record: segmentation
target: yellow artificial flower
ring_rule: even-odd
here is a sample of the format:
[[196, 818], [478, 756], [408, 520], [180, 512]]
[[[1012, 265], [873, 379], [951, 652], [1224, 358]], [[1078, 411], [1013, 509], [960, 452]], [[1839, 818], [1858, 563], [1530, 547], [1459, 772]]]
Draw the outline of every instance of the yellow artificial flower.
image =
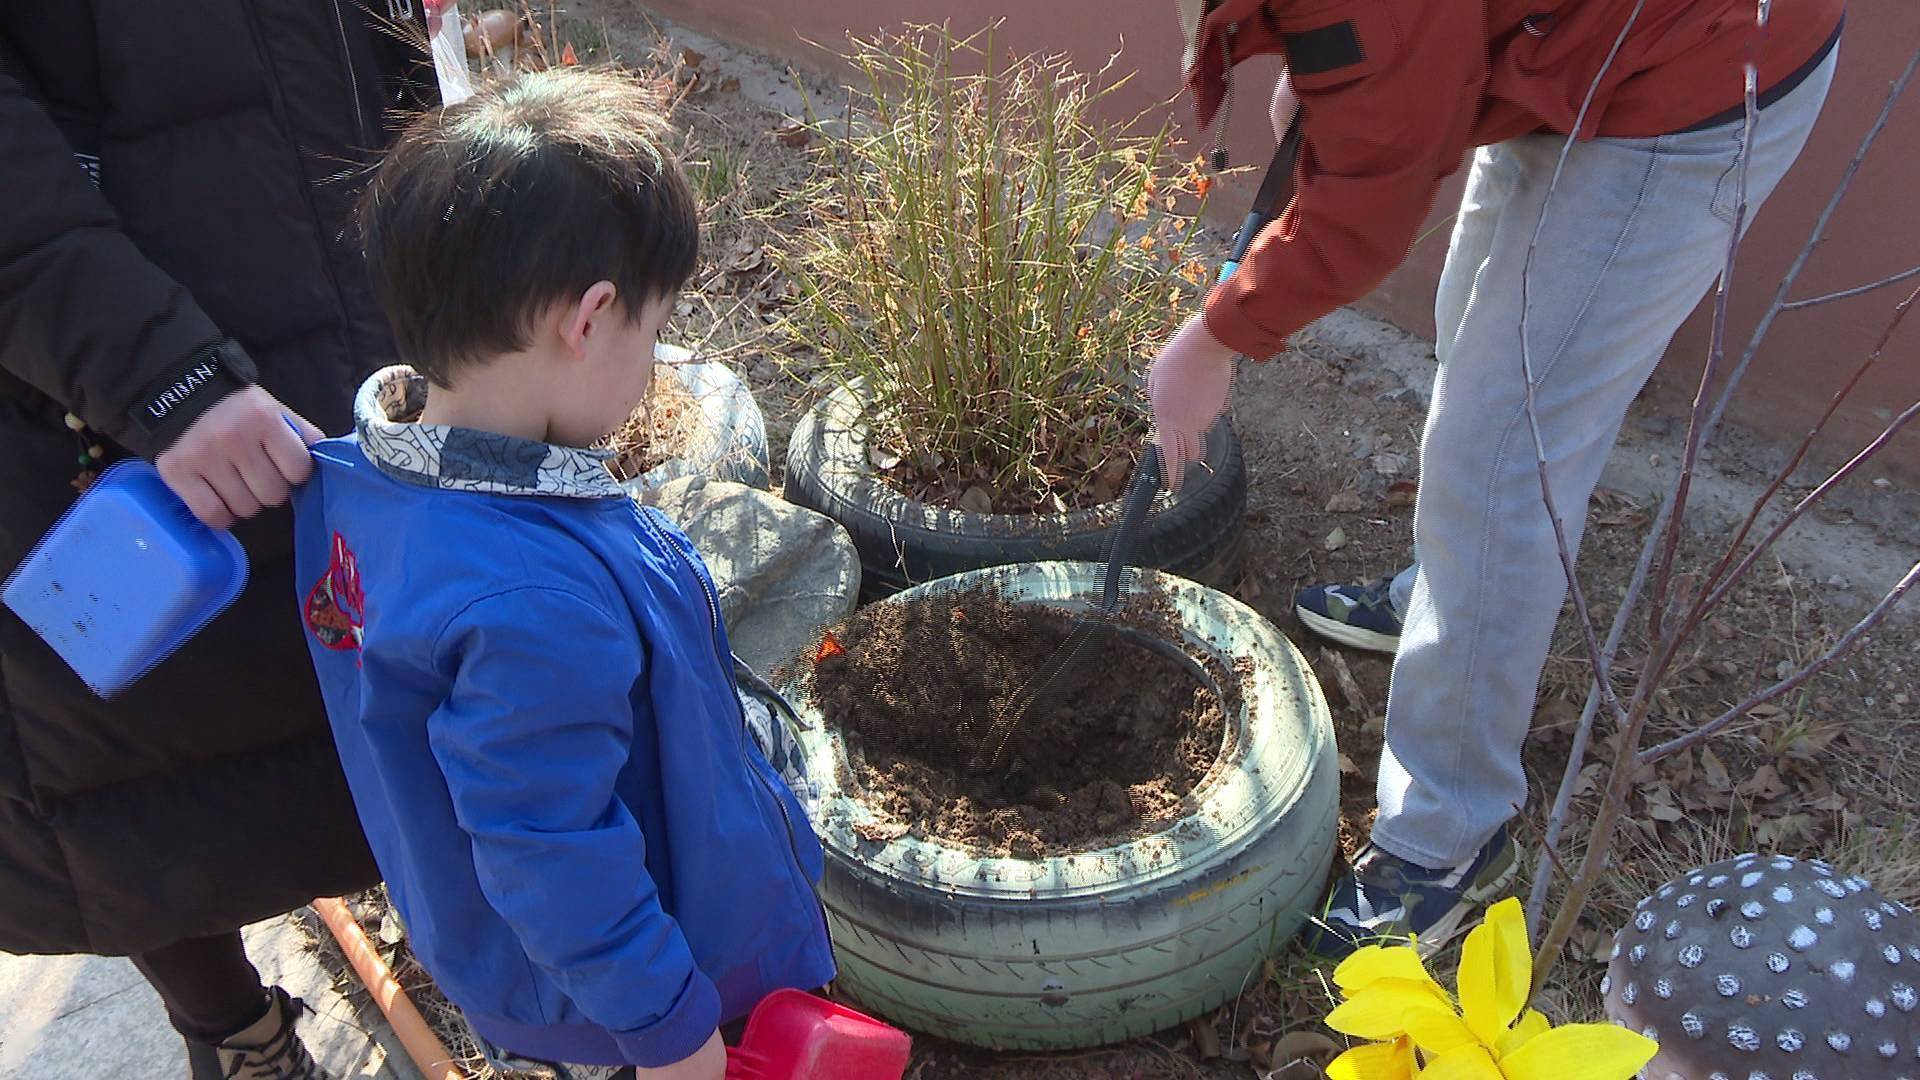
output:
[[1344, 1000], [1327, 1018], [1329, 1028], [1366, 1042], [1343, 1053], [1327, 1068], [1331, 1080], [1624, 1080], [1635, 1075], [1659, 1049], [1654, 1041], [1610, 1024], [1576, 1024], [1553, 1029], [1544, 1015], [1525, 1006], [1531, 992], [1531, 951], [1520, 901], [1510, 898], [1494, 905], [1464, 943], [1457, 981], [1457, 1002], [1429, 975], [1412, 944], [1360, 948], [1339, 965], [1332, 977]]
[[1641, 1035], [1610, 1024], [1574, 1024], [1544, 1031], [1517, 1050], [1500, 1060], [1501, 1075], [1508, 1080], [1625, 1080], [1636, 1075], [1658, 1050], [1657, 1043]]
[[1504, 1034], [1496, 1047], [1497, 1055], [1504, 1058], [1518, 1050], [1521, 1045], [1532, 1038], [1549, 1030], [1551, 1025], [1544, 1015], [1533, 1009], [1526, 1009], [1516, 1024]]
[[1484, 1046], [1496, 1048], [1499, 1037], [1516, 1021], [1531, 992], [1531, 954], [1523, 911], [1518, 900], [1510, 897], [1489, 908], [1483, 923], [1466, 936], [1459, 967], [1458, 988], [1461, 1012], [1467, 1026]]
[[1327, 1066], [1326, 1074], [1329, 1080], [1413, 1080], [1419, 1069], [1413, 1044], [1405, 1037], [1389, 1042], [1366, 1043], [1345, 1051]]
[[1344, 997], [1349, 997], [1369, 984], [1381, 978], [1398, 978], [1429, 983], [1435, 991], [1445, 994], [1428, 973], [1416, 950], [1405, 946], [1376, 945], [1363, 946], [1351, 954], [1335, 969], [1334, 981]]
[[1503, 1074], [1498, 1064], [1483, 1046], [1473, 1045], [1441, 1055], [1415, 1075], [1422, 1080], [1499, 1080]]
[[1329, 1080], [1412, 1080], [1420, 1070], [1413, 1039], [1408, 1035], [1406, 1017], [1411, 1013], [1443, 1012], [1452, 1016], [1452, 1001], [1428, 973], [1414, 948], [1369, 945], [1351, 954], [1335, 971], [1334, 980], [1346, 1001], [1328, 1017], [1327, 1023], [1337, 1031], [1371, 1041], [1347, 1050], [1327, 1066]]

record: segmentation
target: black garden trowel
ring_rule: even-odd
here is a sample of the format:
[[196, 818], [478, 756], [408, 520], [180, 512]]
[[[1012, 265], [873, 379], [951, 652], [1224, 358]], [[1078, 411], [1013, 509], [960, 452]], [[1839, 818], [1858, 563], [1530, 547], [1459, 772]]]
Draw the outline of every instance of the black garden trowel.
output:
[[[969, 769], [980, 773], [1002, 765], [1007, 747], [1028, 716], [1045, 711], [1083, 684], [1085, 661], [1098, 654], [1111, 636], [1118, 634], [1165, 653], [1165, 643], [1117, 622], [1135, 578], [1136, 555], [1148, 520], [1159, 509], [1163, 462], [1157, 439], [1151, 439], [1129, 478], [1119, 518], [1111, 532], [1106, 560], [1099, 577], [1099, 606], [1076, 619], [1067, 638], [1035, 673], [995, 715]], [[1298, 112], [1277, 148], [1248, 215], [1236, 236], [1230, 257], [1222, 265], [1218, 280], [1224, 281], [1235, 272], [1257, 234], [1271, 218], [1292, 173], [1301, 141]], [[1198, 666], [1183, 653], [1175, 658], [1191, 669]], [[1202, 682], [1212, 682], [1202, 671]]]

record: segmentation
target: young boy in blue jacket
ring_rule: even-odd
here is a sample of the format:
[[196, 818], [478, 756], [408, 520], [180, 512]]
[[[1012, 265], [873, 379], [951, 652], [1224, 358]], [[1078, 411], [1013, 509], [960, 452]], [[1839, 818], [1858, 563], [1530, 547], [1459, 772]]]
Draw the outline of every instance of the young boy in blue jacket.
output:
[[729, 648], [708, 572], [682, 533], [619, 489], [595, 446], [624, 421], [648, 392], [655, 339], [697, 256], [695, 203], [677, 166], [656, 146], [659, 125], [648, 90], [615, 73], [569, 68], [521, 77], [421, 119], [382, 163], [361, 204], [370, 274], [410, 367], [380, 371], [357, 394], [355, 434], [315, 445], [316, 477], [297, 497], [299, 598], [323, 692], [362, 822], [418, 958], [484, 1039], [515, 1059], [561, 1066], [561, 1076], [719, 1079], [725, 1066], [719, 1028], [776, 988], [819, 988], [835, 971], [814, 887], [822, 857], [800, 805], [746, 732]]

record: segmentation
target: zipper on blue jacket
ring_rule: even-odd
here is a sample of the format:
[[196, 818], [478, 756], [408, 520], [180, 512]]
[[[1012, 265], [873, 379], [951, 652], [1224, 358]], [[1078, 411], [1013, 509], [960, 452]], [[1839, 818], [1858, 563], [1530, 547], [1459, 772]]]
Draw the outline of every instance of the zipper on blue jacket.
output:
[[[831, 952], [832, 946], [831, 931], [825, 916], [825, 909], [799, 860], [796, 834], [786, 802], [754, 764], [748, 751], [747, 720], [731, 658], [720, 645], [721, 622], [717, 598], [707, 577], [694, 563], [678, 542], [661, 531], [646, 510], [630, 503], [633, 511], [652, 535], [671, 551], [698, 583], [710, 617], [710, 640], [716, 660], [726, 674], [739, 721], [742, 756], [748, 768], [775, 804], [780, 813], [789, 838], [789, 852], [807, 894], [816, 901], [816, 910]], [[780, 722], [776, 715], [772, 722]]]

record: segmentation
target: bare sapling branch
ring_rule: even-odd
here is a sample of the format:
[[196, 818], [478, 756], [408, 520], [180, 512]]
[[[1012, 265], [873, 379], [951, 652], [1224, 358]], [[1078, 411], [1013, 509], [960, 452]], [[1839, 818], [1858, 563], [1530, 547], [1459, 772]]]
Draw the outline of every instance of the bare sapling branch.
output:
[[[1671, 503], [1676, 511], [1669, 516], [1656, 567], [1656, 581], [1649, 608], [1649, 640], [1663, 642], [1672, 579], [1685, 510], [1707, 426], [1709, 394], [1725, 356], [1728, 312], [1734, 271], [1746, 224], [1752, 144], [1758, 117], [1757, 66], [1750, 61], [1744, 65], [1743, 83], [1745, 102], [1743, 130], [1736, 166], [1737, 196], [1734, 221], [1729, 233], [1724, 267], [1716, 287], [1709, 354], [1691, 407], [1687, 437]], [[1768, 2], [1761, 0], [1758, 27], [1764, 33]], [[1657, 683], [1657, 676], [1649, 669], [1649, 678]]]
[[1695, 603], [1673, 638], [1679, 642], [1692, 632], [1771, 545], [1824, 495], [1848, 477], [1883, 447], [1915, 413], [1911, 408], [1891, 422], [1882, 434], [1798, 502], [1738, 564], [1729, 568], [1745, 540], [1777, 492], [1788, 482], [1840, 405], [1878, 361], [1920, 295], [1918, 287], [1901, 302], [1868, 356], [1834, 395], [1821, 416], [1757, 500], [1704, 585], [1697, 591]]
[[1776, 318], [1786, 309], [1788, 294], [1811, 257], [1825, 239], [1829, 222], [1850, 188], [1867, 154], [1877, 140], [1920, 65], [1920, 49], [1916, 49], [1906, 66], [1890, 87], [1879, 114], [1866, 133], [1809, 234], [1809, 238], [1782, 279], [1768, 308], [1757, 323], [1739, 360], [1730, 372], [1709, 420], [1707, 430], [1709, 439], [1720, 422], [1732, 398]]
[[[1597, 709], [1603, 702], [1617, 722], [1624, 723], [1625, 715], [1612, 686], [1611, 667], [1622, 627], [1618, 619], [1604, 649], [1598, 644], [1582, 586], [1578, 581], [1573, 554], [1553, 495], [1539, 424], [1529, 330], [1531, 268], [1560, 177], [1600, 85], [1644, 7], [1644, 0], [1637, 1], [1584, 97], [1572, 129], [1563, 142], [1522, 267], [1522, 311], [1519, 330], [1525, 391], [1524, 403], [1544, 501], [1554, 532], [1558, 553], [1594, 671], [1593, 685], [1574, 738], [1573, 762], [1583, 761]], [[1538, 935], [1542, 922], [1539, 917], [1551, 879], [1550, 865], [1557, 865], [1555, 851], [1579, 767], [1571, 765], [1563, 779], [1548, 826], [1529, 904], [1527, 925]]]
[[1531, 271], [1561, 175], [1600, 85], [1644, 7], [1645, 0], [1637, 0], [1588, 89], [1560, 151], [1524, 258], [1521, 279], [1522, 307], [1518, 331], [1525, 389], [1524, 410], [1532, 440], [1543, 499], [1554, 533], [1559, 557], [1588, 651], [1595, 663], [1595, 678], [1602, 697], [1615, 717], [1624, 718], [1624, 713], [1614, 693], [1593, 626], [1583, 589], [1578, 579], [1573, 552], [1567, 538], [1564, 519], [1556, 506], [1538, 415], [1536, 392], [1538, 381], [1530, 349]]
[[[1893, 82], [1874, 122], [1866, 132], [1809, 233], [1808, 238], [1779, 283], [1768, 309], [1763, 313], [1737, 363], [1731, 368], [1699, 440], [1702, 446], [1710, 443], [1733, 396], [1776, 318], [1784, 310], [1815, 306], [1890, 285], [1920, 272], [1920, 267], [1865, 286], [1789, 304], [1787, 297], [1810, 258], [1826, 237], [1827, 227], [1920, 64], [1918, 50]], [[1547, 867], [1558, 862], [1556, 855], [1591, 741], [1592, 730], [1604, 689], [1611, 691], [1611, 681], [1596, 678], [1582, 710], [1564, 773], [1546, 824], [1539, 861], [1528, 906], [1528, 926], [1540, 927], [1552, 880]], [[1659, 506], [1645, 544], [1630, 576], [1595, 670], [1610, 670], [1638, 605], [1658, 551], [1681, 507], [1670, 497]], [[1650, 667], [1643, 678], [1657, 687], [1659, 680]], [[1677, 649], [1678, 640], [1665, 653], [1671, 657]]]
[[[1694, 731], [1655, 746], [1639, 754], [1635, 764], [1650, 764], [1692, 747], [1716, 734], [1746, 715], [1755, 708], [1794, 690], [1830, 666], [1882, 621], [1920, 580], [1920, 561], [1916, 563], [1902, 578], [1866, 615], [1847, 631], [1820, 657], [1791, 675], [1752, 695]], [[1919, 402], [1902, 414], [1909, 417], [1920, 412]]]
[[[1565, 898], [1540, 943], [1535, 956], [1533, 992], [1538, 993], [1557, 964], [1594, 888], [1605, 871], [1618, 821], [1625, 812], [1642, 732], [1664, 664], [1658, 672], [1650, 665], [1644, 670], [1622, 721], [1606, 788], [1577, 873], [1569, 881]], [[1678, 540], [1677, 522], [1683, 521], [1691, 475], [1709, 424], [1705, 416], [1708, 389], [1725, 350], [1727, 302], [1748, 210], [1747, 195], [1754, 132], [1758, 117], [1757, 64], [1750, 58], [1743, 66], [1743, 136], [1735, 159], [1738, 176], [1737, 203], [1718, 291], [1709, 357], [1692, 410], [1687, 448], [1673, 494], [1668, 498], [1669, 523], [1664, 542], [1657, 528], [1648, 544], [1660, 543], [1658, 586], [1651, 597], [1653, 641], [1660, 640], [1660, 617], [1668, 603], [1667, 591]], [[1623, 714], [1611, 682], [1611, 658], [1598, 647], [1586, 611], [1577, 609], [1594, 668], [1594, 681], [1602, 699], [1616, 716]], [[1772, 0], [1758, 0], [1756, 30], [1764, 33]], [[1570, 580], [1574, 577], [1571, 552], [1561, 540], [1561, 556]], [[1581, 758], [1570, 760], [1563, 786], [1578, 774]], [[1528, 418], [1540, 446], [1529, 385]], [[1620, 617], [1624, 619], [1631, 605], [1623, 605]], [[1544, 458], [1540, 464], [1545, 488]]]
[[1861, 295], [1920, 276], [1920, 265], [1905, 270], [1862, 285], [1814, 297], [1786, 303], [1781, 310], [1790, 311], [1799, 310]]
[[[1539, 933], [1545, 927], [1541, 917], [1553, 880], [1549, 867], [1560, 867], [1557, 852], [1584, 765], [1601, 700], [1602, 683], [1596, 678], [1591, 684], [1569, 750], [1568, 761], [1548, 817], [1541, 842], [1541, 851], [1527, 906], [1527, 925]], [[1605, 666], [1611, 670], [1649, 570], [1656, 547], [1652, 542], [1644, 544], [1601, 651]], [[1659, 521], [1657, 517], [1653, 535], [1658, 535]]]

